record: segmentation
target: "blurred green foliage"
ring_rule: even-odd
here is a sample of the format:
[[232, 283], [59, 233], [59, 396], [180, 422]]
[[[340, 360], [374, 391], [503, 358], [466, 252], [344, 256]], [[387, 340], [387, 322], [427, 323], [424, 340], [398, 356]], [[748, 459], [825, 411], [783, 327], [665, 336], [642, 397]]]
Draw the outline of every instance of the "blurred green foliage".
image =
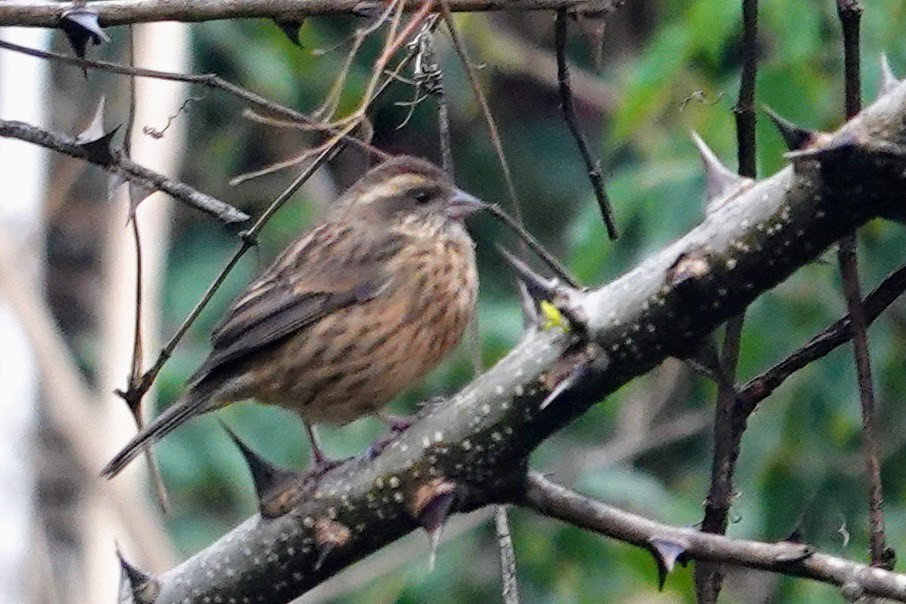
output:
[[[590, 285], [606, 283], [702, 219], [703, 178], [688, 131], [695, 130], [735, 168], [734, 105], [739, 76], [740, 6], [725, 0], [673, 0], [631, 3], [605, 29], [605, 63], [595, 75], [589, 39], [573, 32], [570, 57], [620, 97], [616, 109], [605, 114], [580, 102], [579, 108], [595, 152], [602, 157], [622, 237], [608, 242], [575, 146], [563, 123], [554, 86], [526, 77], [518, 66], [490, 62], [479, 72], [498, 121], [527, 224]], [[859, 410], [850, 350], [844, 347], [787, 382], [754, 415], [743, 442], [730, 535], [779, 540], [801, 525], [804, 538], [826, 551], [859, 560], [866, 559], [866, 490], [860, 451]], [[515, 510], [511, 514], [523, 602], [693, 602], [691, 569], [678, 569], [658, 596], [655, 566], [646, 552]], [[292, 46], [270, 22], [213, 22], [194, 26], [197, 72], [216, 72], [280, 102], [309, 111], [325, 97], [342, 64], [354, 20], [313, 18], [301, 30], [302, 50]], [[842, 48], [834, 3], [761, 0], [758, 101], [809, 127], [834, 128], [842, 118]], [[174, 497], [169, 526], [180, 549], [189, 554], [203, 547], [255, 510], [250, 480], [239, 455], [211, 416], [192, 422], [158, 447], [162, 469]], [[191, 108], [187, 179], [257, 215], [290, 179], [293, 170], [228, 189], [231, 176], [298, 154], [312, 139], [303, 133], [244, 121], [236, 100], [210, 92]], [[710, 473], [710, 426], [687, 438], [650, 448], [614, 464], [588, 464], [577, 471], [576, 488], [625, 508], [681, 526], [699, 522]], [[433, 573], [426, 568], [427, 539], [409, 537], [419, 557], [341, 598], [349, 602], [426, 602], [497, 601], [500, 590], [492, 522], [443, 544]], [[740, 366], [741, 381], [767, 368], [838, 317], [844, 308], [833, 255], [828, 262], [816, 262], [755, 303], [747, 316]], [[906, 452], [902, 419], [906, 387], [906, 309], [901, 303], [875, 324], [870, 332], [879, 402], [889, 544], [906, 554]], [[712, 408], [715, 388], [694, 378], [651, 416], [644, 405], [659, 387], [656, 373], [626, 386], [541, 447], [532, 460], [537, 469], [568, 467], [578, 452], [604, 447], [633, 425], [633, 410], [658, 427], [692, 410]], [[225, 305], [264, 263], [313, 221], [319, 210], [314, 200], [300, 194], [267, 227], [257, 261], [250, 253], [191, 331], [160, 378], [162, 400], [172, 401], [207, 350], [207, 335]], [[184, 317], [233, 250], [234, 238], [209, 221], [184, 211], [179, 218], [167, 276], [165, 324], [169, 331]], [[464, 188], [507, 205], [500, 169], [461, 67], [443, 41], [441, 54], [451, 106], [458, 179]], [[483, 282], [479, 314], [483, 362], [490, 365], [519, 339], [522, 323], [511, 279], [490, 250], [492, 240], [513, 241], [485, 218], [475, 221]], [[244, 403], [217, 414], [271, 460], [300, 467], [309, 462], [301, 424], [285, 412]], [[430, 101], [418, 106], [408, 126], [397, 130], [413, 92], [402, 82], [373, 112], [376, 145], [438, 159], [436, 112]], [[906, 5], [896, 0], [868, 2], [863, 20], [864, 96], [870, 103], [879, 78], [879, 53], [887, 52], [895, 69], [906, 70], [906, 39], [901, 35]], [[830, 587], [745, 572], [731, 576], [726, 601], [822, 602], [834, 596]], [[866, 290], [904, 260], [902, 229], [878, 222], [863, 229], [861, 265]], [[393, 406], [403, 412], [425, 398], [454, 391], [472, 375], [465, 348]], [[323, 429], [327, 451], [337, 457], [360, 454], [382, 431], [376, 421], [367, 419], [340, 429]], [[468, 40], [470, 20], [490, 19], [551, 52], [552, 22], [548, 14], [509, 17], [467, 16], [461, 20]], [[759, 172], [770, 175], [784, 164], [782, 142], [764, 118], [758, 120]], [[380, 43], [375, 37], [352, 67], [341, 105], [346, 112], [356, 105]], [[330, 171], [342, 188], [364, 167], [357, 152], [347, 152]], [[491, 36], [470, 48], [475, 61], [500, 55]], [[852, 537], [843, 544], [841, 525]]]

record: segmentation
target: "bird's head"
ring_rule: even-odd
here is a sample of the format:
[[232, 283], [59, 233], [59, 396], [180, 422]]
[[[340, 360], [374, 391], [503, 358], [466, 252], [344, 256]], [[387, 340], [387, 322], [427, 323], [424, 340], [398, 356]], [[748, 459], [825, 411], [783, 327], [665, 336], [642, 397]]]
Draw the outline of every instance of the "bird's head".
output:
[[389, 160], [369, 170], [344, 194], [340, 204], [354, 217], [360, 217], [375, 223], [391, 224], [401, 222], [423, 221], [437, 222], [460, 221], [487, 206], [477, 198], [457, 188], [448, 175], [432, 163], [410, 156], [400, 156]]

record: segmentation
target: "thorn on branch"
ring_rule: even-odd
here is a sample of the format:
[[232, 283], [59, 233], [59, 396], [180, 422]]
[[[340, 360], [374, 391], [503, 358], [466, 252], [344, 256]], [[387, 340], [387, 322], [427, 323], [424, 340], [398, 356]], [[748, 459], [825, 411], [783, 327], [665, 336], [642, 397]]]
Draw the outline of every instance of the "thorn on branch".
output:
[[653, 537], [648, 540], [649, 550], [654, 558], [657, 565], [659, 591], [663, 591], [667, 576], [671, 573], [677, 562], [685, 567], [688, 561], [686, 554], [688, 547], [688, 543], [676, 540], [657, 537]]
[[121, 126], [117, 126], [108, 132], [104, 132], [104, 116], [105, 100], [102, 96], [94, 115], [88, 127], [76, 136], [75, 141], [86, 154], [89, 160], [103, 165], [109, 165], [116, 159], [112, 149], [112, 138]]
[[548, 279], [538, 274], [523, 261], [498, 244], [496, 248], [523, 286], [522, 290], [531, 299], [524, 301], [524, 304], [532, 304], [534, 312], [530, 313], [526, 312], [524, 316], [535, 316], [539, 319], [545, 318], [544, 328], [562, 327], [566, 331], [573, 328], [580, 332], [584, 332], [587, 325], [587, 319], [581, 315], [577, 305], [573, 304], [574, 290], [561, 284], [557, 279]]
[[143, 571], [128, 561], [127, 561], [118, 546], [116, 552], [122, 571], [120, 590], [121, 600], [124, 592], [132, 596], [132, 601], [136, 604], [154, 604], [161, 590], [160, 582], [152, 575]]
[[412, 495], [409, 501], [408, 510], [428, 534], [431, 547], [430, 567], [433, 571], [439, 539], [447, 519], [453, 509], [456, 497], [456, 486], [454, 482], [440, 478], [436, 478], [429, 483], [419, 486]]
[[880, 59], [880, 69], [881, 75], [879, 87], [878, 96], [882, 96], [892, 91], [900, 82], [895, 75], [890, 65], [888, 57], [886, 53], [882, 53]]
[[276, 24], [286, 36], [292, 44], [302, 49], [302, 45], [299, 39], [300, 31], [306, 19], [303, 18], [298, 20], [275, 20]]
[[803, 150], [818, 142], [820, 134], [816, 131], [801, 127], [781, 116], [768, 106], [764, 106], [763, 110], [768, 116], [777, 129], [784, 140], [788, 150], [793, 151]]
[[314, 570], [318, 571], [331, 553], [338, 548], [343, 546], [349, 541], [351, 534], [349, 527], [337, 521], [324, 517], [317, 520], [314, 526], [314, 541], [318, 551], [318, 558], [314, 566]]
[[[563, 360], [572, 365], [572, 369], [554, 385], [547, 397], [539, 404], [539, 410], [543, 410], [553, 403], [562, 400], [564, 395], [576, 389], [588, 379], [605, 371], [609, 364], [610, 360], [608, 355], [597, 343], [589, 342], [574, 355], [565, 355]], [[549, 382], [556, 378], [559, 370], [555, 365], [545, 378]]]
[[[90, 41], [94, 46], [111, 41], [100, 25], [98, 12], [92, 8], [84, 6], [79, 6], [64, 11], [60, 18], [60, 26], [66, 36], [76, 55], [80, 58], [85, 58], [86, 48]], [[83, 67], [83, 73], [87, 78], [87, 69]]]
[[823, 137], [807, 148], [786, 153], [784, 157], [792, 161], [795, 168], [798, 163], [804, 160], [813, 160], [823, 164], [842, 161], [851, 156], [863, 144], [853, 132], [846, 132], [841, 135], [833, 137]]
[[705, 169], [706, 183], [706, 197], [707, 201], [706, 212], [709, 213], [723, 206], [737, 194], [748, 188], [755, 181], [740, 175], [726, 167], [706, 144], [697, 133], [692, 132], [693, 141], [699, 152]]
[[685, 287], [693, 283], [698, 282], [710, 275], [711, 271], [711, 255], [705, 249], [694, 249], [690, 251], [682, 253], [672, 265], [668, 269], [666, 275], [666, 284], [674, 288]]
[[501, 245], [497, 243], [496, 248], [504, 260], [514, 272], [517, 278], [526, 286], [526, 290], [536, 304], [544, 300], [554, 300], [560, 293], [560, 287], [559, 282], [555, 279], [546, 279], [534, 271], [524, 262]]
[[252, 449], [233, 432], [225, 423], [221, 422], [223, 428], [240, 451], [250, 470], [259, 504], [259, 511], [262, 517], [271, 519], [279, 517], [287, 513], [296, 499], [297, 491], [298, 474], [291, 470], [274, 465]]

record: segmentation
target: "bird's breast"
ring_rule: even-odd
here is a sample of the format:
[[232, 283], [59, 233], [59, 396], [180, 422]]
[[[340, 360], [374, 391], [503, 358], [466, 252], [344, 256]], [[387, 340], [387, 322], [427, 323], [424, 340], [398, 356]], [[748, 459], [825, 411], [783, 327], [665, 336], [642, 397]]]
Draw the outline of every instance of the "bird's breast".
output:
[[458, 228], [437, 230], [432, 236], [412, 239], [389, 259], [386, 268], [390, 278], [388, 286], [373, 298], [347, 307], [316, 323], [289, 340], [275, 357], [276, 363], [266, 365], [258, 383], [270, 385], [268, 389], [255, 394], [260, 399], [297, 410], [310, 422], [343, 424], [379, 410], [402, 391], [415, 385], [457, 345], [474, 314], [478, 285], [474, 245], [460, 224]]

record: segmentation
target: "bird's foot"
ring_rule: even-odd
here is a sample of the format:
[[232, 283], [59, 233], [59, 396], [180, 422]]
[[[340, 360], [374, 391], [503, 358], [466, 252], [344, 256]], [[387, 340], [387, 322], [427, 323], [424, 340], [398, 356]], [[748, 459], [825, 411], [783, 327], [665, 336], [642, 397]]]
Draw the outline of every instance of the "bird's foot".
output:
[[343, 464], [347, 459], [335, 459], [329, 458], [319, 451], [314, 456], [313, 464], [308, 473], [317, 476], [321, 476], [325, 474], [329, 471]]
[[397, 438], [399, 432], [395, 431], [391, 431], [391, 432], [371, 443], [362, 455], [365, 460], [370, 461], [376, 458], [383, 450], [390, 443]]
[[414, 420], [412, 416], [401, 416], [379, 413], [381, 414], [377, 414], [378, 419], [388, 426], [392, 432], [398, 434], [404, 432], [410, 428]]
[[401, 434], [410, 428], [414, 421], [414, 417], [408, 416], [399, 416], [383, 413], [379, 413], [375, 415], [380, 421], [389, 427], [390, 432], [372, 443], [363, 454], [363, 458], [370, 461], [379, 455], [381, 451]]

